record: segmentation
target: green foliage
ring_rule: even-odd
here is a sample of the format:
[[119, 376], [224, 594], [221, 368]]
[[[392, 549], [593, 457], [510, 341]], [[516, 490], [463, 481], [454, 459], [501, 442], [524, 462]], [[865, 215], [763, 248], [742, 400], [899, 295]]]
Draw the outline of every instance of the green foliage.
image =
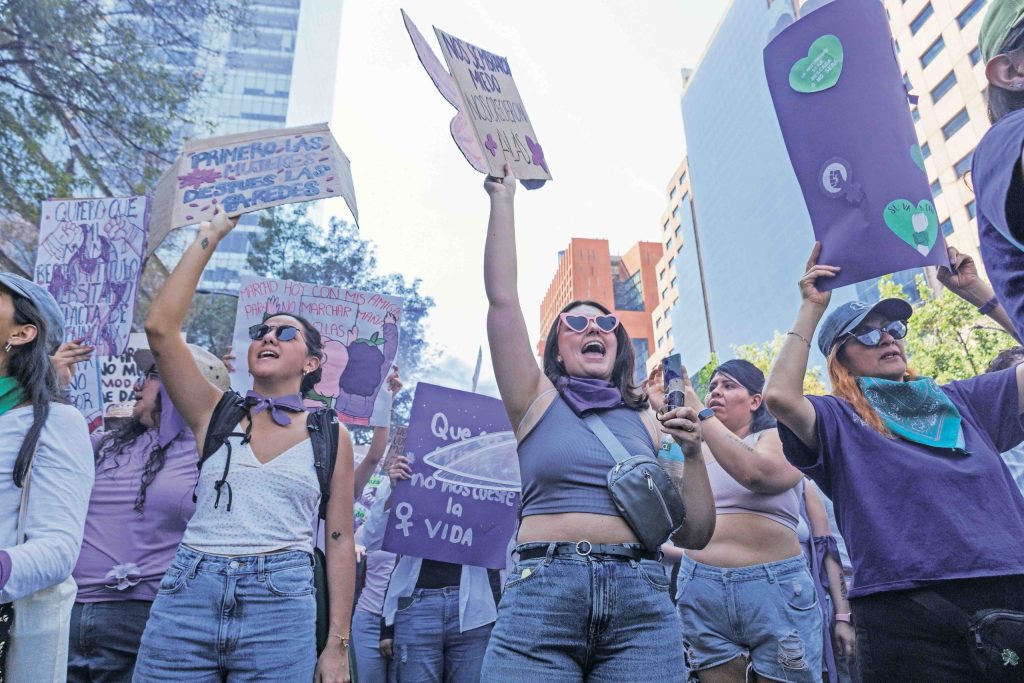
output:
[[207, 294], [199, 293], [195, 297], [188, 313], [184, 327], [189, 342], [206, 348], [219, 357], [226, 355], [231, 344], [238, 300], [236, 297], [219, 294]]
[[716, 354], [711, 354], [710, 361], [696, 372], [691, 378], [691, 382], [695, 392], [702, 400], [708, 394], [710, 382], [715, 368], [720, 364]]
[[[772, 340], [764, 343], [738, 346], [733, 347], [736, 357], [750, 362], [759, 368], [767, 376], [776, 357], [781, 349], [786, 336], [776, 330]], [[822, 377], [821, 368], [815, 367], [807, 370], [804, 378], [803, 389], [805, 394], [822, 395], [828, 393]]]
[[202, 36], [242, 19], [242, 0], [114, 0], [101, 2], [77, 0], [21, 0], [0, 2], [0, 146], [0, 211], [14, 211], [36, 224], [40, 199], [99, 192], [108, 195], [144, 192], [176, 155], [175, 130], [191, 120], [190, 102], [203, 90], [204, 73], [194, 56], [214, 53], [202, 44]]
[[[379, 274], [375, 244], [361, 238], [356, 227], [332, 217], [326, 230], [309, 219], [305, 205], [290, 205], [261, 213], [260, 223], [264, 235], [253, 243], [248, 257], [250, 267], [260, 275], [271, 277], [378, 292], [404, 298], [400, 334], [399, 352], [396, 361], [406, 382], [436, 357], [424, 335], [424, 321], [435, 301], [420, 292], [421, 280], [417, 278], [410, 282], [400, 273]], [[395, 419], [401, 423], [406, 422], [411, 405], [411, 391], [403, 391], [395, 399], [394, 407]]]
[[[922, 302], [916, 306], [905, 342], [909, 364], [918, 375], [932, 377], [941, 384], [982, 374], [989, 363], [999, 351], [1016, 345], [1015, 341], [990, 319], [979, 313], [973, 305], [945, 289], [936, 297], [922, 276], [918, 276], [917, 291]], [[900, 287], [887, 276], [880, 281], [879, 290], [882, 298], [903, 296]]]

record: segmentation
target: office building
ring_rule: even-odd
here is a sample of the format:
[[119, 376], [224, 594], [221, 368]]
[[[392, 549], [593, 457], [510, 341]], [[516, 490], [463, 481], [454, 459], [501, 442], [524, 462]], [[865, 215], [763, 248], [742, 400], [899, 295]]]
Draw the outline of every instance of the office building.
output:
[[656, 265], [663, 252], [659, 243], [639, 242], [621, 256], [611, 255], [608, 240], [573, 238], [567, 249], [559, 253], [557, 269], [540, 307], [540, 327], [541, 337], [537, 349], [538, 355], [543, 355], [547, 333], [551, 324], [565, 305], [575, 300], [591, 300], [599, 302], [616, 313], [630, 338], [636, 355], [636, 379], [641, 380], [645, 377], [648, 358], [655, 347], [651, 313], [657, 306], [659, 297], [655, 275]]

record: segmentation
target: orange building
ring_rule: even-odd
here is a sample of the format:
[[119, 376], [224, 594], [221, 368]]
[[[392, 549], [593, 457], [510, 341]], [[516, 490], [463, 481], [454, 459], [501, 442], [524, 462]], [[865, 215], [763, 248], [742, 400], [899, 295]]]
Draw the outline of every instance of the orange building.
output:
[[651, 314], [659, 303], [656, 275], [656, 266], [664, 251], [660, 243], [638, 242], [622, 256], [611, 255], [607, 239], [572, 238], [569, 248], [559, 254], [558, 268], [540, 307], [540, 339], [537, 347], [539, 356], [543, 354], [548, 329], [562, 308], [573, 300], [594, 300], [613, 310], [619, 317], [633, 343], [637, 358], [637, 377], [644, 377], [647, 358], [655, 347]]

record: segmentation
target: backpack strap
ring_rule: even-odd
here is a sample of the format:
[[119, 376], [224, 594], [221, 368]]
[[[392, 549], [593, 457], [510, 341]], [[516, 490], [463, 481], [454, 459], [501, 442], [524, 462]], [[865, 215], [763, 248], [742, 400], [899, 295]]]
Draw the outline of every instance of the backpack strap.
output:
[[327, 407], [311, 412], [307, 417], [307, 426], [314, 455], [314, 463], [320, 487], [321, 495], [319, 514], [319, 519], [326, 519], [327, 505], [330, 497], [331, 483], [335, 467], [340, 433], [339, 421], [335, 412]]
[[[215, 482], [217, 496], [213, 506], [218, 508], [222, 489], [226, 486], [228, 493], [227, 511], [231, 511], [232, 499], [231, 487], [227, 480], [231, 460], [232, 450], [229, 438], [233, 436], [241, 436], [245, 444], [251, 439], [251, 419], [244, 433], [235, 431], [241, 419], [249, 415], [244, 397], [231, 389], [224, 393], [213, 411], [204, 440], [203, 448], [197, 465], [200, 470], [207, 459], [219, 450], [222, 445], [228, 447], [224, 470], [220, 479]], [[198, 478], [193, 491], [193, 502], [197, 501]]]

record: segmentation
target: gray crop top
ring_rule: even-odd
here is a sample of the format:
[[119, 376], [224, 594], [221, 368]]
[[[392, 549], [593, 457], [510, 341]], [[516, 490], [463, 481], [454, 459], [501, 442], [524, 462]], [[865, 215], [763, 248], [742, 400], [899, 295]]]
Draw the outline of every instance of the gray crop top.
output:
[[[607, 489], [607, 474], [616, 461], [597, 437], [557, 394], [553, 401], [533, 429], [517, 447], [522, 485], [522, 516], [575, 512], [620, 516]], [[600, 412], [600, 416], [631, 454], [655, 454], [655, 446], [639, 412], [625, 407]]]

